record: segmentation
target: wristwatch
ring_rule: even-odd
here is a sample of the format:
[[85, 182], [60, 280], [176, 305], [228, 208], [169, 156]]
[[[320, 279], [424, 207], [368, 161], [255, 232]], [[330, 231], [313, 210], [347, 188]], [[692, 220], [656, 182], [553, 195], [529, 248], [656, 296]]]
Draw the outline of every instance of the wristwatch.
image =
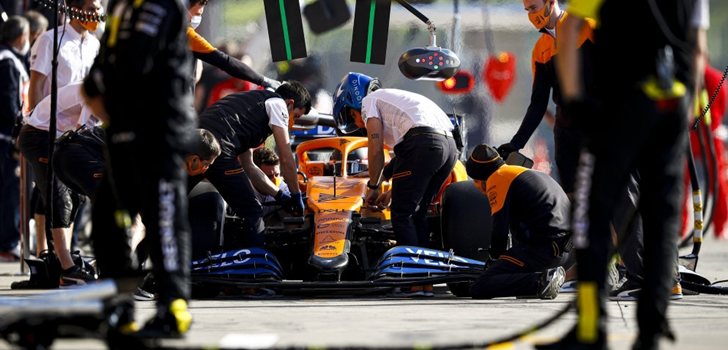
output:
[[373, 190], [378, 189], [379, 189], [379, 185], [373, 185], [368, 182], [367, 181], [367, 186], [368, 188]]

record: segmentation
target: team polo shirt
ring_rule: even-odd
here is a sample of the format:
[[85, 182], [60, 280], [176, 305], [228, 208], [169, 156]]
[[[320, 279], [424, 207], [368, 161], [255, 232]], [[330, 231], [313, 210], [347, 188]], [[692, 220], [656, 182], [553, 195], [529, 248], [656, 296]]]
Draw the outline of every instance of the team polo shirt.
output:
[[383, 143], [392, 148], [402, 141], [404, 136], [413, 127], [431, 127], [439, 130], [452, 131], [453, 125], [444, 111], [434, 102], [422, 95], [398, 89], [380, 89], [368, 94], [362, 101], [361, 115], [365, 124], [369, 118], [376, 118], [381, 120], [383, 125]]
[[[84, 103], [80, 93], [82, 82], [76, 82], [58, 89], [56, 124], [57, 131], [56, 137], [61, 136], [64, 132], [75, 129], [84, 124], [91, 126], [95, 126], [99, 124], [97, 120], [92, 116], [90, 111]], [[38, 129], [45, 130], [49, 130], [50, 122], [50, 96], [46, 96], [38, 104], [29, 117], [26, 123]]]
[[[100, 44], [98, 39], [92, 34], [87, 32], [83, 35], [77, 32], [70, 24], [66, 23], [58, 28], [59, 48], [57, 75], [57, 83], [59, 88], [74, 82], [81, 81], [88, 73], [99, 50]], [[53, 56], [53, 30], [48, 30], [37, 39], [32, 48], [30, 59], [30, 69], [48, 77], [43, 87], [43, 96], [50, 95], [51, 73], [51, 64]]]

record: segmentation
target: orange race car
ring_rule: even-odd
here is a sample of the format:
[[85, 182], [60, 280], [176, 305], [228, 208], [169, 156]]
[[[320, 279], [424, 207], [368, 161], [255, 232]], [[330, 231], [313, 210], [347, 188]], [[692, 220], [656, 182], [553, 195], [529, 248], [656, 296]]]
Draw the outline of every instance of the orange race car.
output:
[[[329, 137], [309, 140], [298, 144], [295, 151], [298, 161], [299, 179], [302, 190], [306, 193], [306, 212], [303, 218], [290, 217], [282, 209], [266, 218], [266, 248], [243, 248], [212, 255], [193, 262], [193, 286], [197, 292], [204, 291], [206, 295], [214, 295], [222, 286], [263, 287], [279, 290], [307, 289], [317, 291], [327, 290], [380, 289], [417, 284], [449, 282], [452, 292], [459, 296], [467, 293], [467, 285], [459, 282], [471, 281], [482, 271], [490, 239], [490, 217], [482, 214], [489, 210], [487, 201], [468, 180], [463, 164], [458, 161], [452, 173], [431, 205], [428, 214], [433, 233], [430, 246], [442, 249], [402, 246], [396, 246], [388, 208], [368, 208], [363, 200], [368, 179], [367, 164], [367, 139], [363, 137]], [[389, 190], [390, 183], [384, 182], [384, 191]], [[387, 152], [385, 162], [391, 158]]]

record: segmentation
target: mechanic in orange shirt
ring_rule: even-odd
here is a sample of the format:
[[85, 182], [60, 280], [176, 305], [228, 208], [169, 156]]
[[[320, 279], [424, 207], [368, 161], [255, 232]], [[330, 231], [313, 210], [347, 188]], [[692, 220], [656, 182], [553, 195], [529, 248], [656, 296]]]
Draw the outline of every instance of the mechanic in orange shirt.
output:
[[[466, 164], [467, 173], [474, 181], [475, 186], [488, 198], [493, 219], [493, 232], [491, 238], [490, 256], [496, 259], [471, 286], [471, 297], [478, 299], [513, 296], [534, 296], [544, 299], [554, 299], [557, 295], [566, 275], [563, 266], [567, 261], [571, 247], [570, 214], [570, 202], [563, 190], [550, 175], [519, 166], [506, 165], [495, 149], [487, 145], [481, 144], [474, 149]], [[508, 248], [509, 231], [513, 237], [513, 246]]]
[[211, 45], [206, 39], [195, 31], [201, 22], [204, 9], [209, 0], [189, 0], [188, 17], [190, 25], [187, 29], [187, 36], [189, 41], [189, 45], [193, 53], [195, 59], [198, 59], [221, 69], [230, 75], [236, 78], [252, 82], [263, 87], [268, 88], [276, 89], [281, 83], [273, 79], [261, 75], [240, 60], [233, 58]]
[[[581, 134], [572, 120], [565, 117], [560, 107], [561, 103], [561, 96], [555, 69], [555, 60], [557, 55], [556, 44], [559, 27], [569, 15], [566, 11], [561, 10], [556, 0], [523, 0], [524, 7], [528, 14], [529, 20], [541, 34], [532, 51], [532, 68], [533, 78], [530, 104], [516, 134], [512, 137], [511, 141], [498, 147], [498, 151], [503, 159], [507, 159], [510, 153], [522, 149], [528, 141], [542, 120], [548, 106], [550, 93], [557, 106], [554, 126], [555, 160], [558, 170], [561, 185], [569, 196], [573, 192], [575, 171], [578, 163], [578, 157], [581, 146]], [[591, 54], [593, 50], [593, 35], [592, 30], [595, 24], [593, 20], [588, 20], [588, 25], [584, 26], [579, 35], [578, 46], [584, 62], [591, 62]], [[591, 81], [590, 67], [585, 67], [585, 82]]]

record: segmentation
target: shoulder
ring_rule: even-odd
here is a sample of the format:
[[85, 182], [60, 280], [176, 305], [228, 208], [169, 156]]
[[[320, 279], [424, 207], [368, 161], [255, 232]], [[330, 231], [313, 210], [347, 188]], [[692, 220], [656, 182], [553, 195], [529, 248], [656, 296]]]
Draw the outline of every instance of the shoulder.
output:
[[555, 42], [552, 36], [548, 34], [542, 33], [539, 38], [534, 45], [532, 52], [532, 58], [535, 63], [546, 63], [552, 58], [554, 51], [555, 46]]

